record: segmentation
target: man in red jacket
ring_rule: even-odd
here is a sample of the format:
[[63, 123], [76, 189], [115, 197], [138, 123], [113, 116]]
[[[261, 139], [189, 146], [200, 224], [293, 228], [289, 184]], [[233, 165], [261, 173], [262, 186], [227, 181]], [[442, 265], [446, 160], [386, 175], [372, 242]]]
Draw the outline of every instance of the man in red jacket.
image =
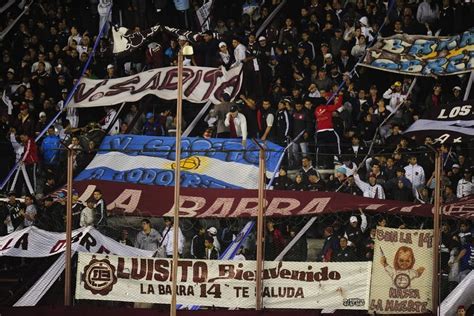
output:
[[[34, 192], [30, 192], [30, 194], [36, 194], [36, 175], [37, 165], [39, 162], [38, 149], [34, 139], [30, 138], [25, 132], [20, 135], [20, 140], [24, 147], [23, 156], [20, 163], [21, 163], [20, 168], [23, 168], [23, 164], [26, 170], [26, 174], [24, 173], [25, 179], [19, 179], [19, 190], [22, 190], [23, 185], [26, 180], [27, 184], [29, 182], [32, 184], [32, 188]], [[32, 179], [33, 183], [31, 183]], [[25, 178], [28, 177], [28, 179]]]
[[[333, 162], [333, 156], [341, 154], [340, 145], [340, 138], [333, 126], [333, 112], [339, 109], [342, 105], [343, 95], [339, 95], [334, 98], [334, 104], [330, 105], [322, 104], [316, 107], [314, 114], [316, 121], [316, 135], [317, 157], [318, 165], [330, 170], [335, 166], [330, 162]], [[331, 96], [329, 92], [324, 96], [328, 100]]]

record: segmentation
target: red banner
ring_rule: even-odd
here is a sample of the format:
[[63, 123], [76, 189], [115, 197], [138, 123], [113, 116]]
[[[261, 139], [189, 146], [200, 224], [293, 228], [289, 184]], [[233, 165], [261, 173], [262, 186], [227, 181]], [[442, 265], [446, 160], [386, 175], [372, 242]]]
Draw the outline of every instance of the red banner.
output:
[[[370, 213], [387, 213], [428, 217], [432, 216], [432, 205], [407, 203], [391, 200], [385, 200], [371, 199], [342, 193], [328, 192], [301, 192], [269, 190], [266, 194], [267, 207], [265, 216], [295, 216], [314, 215], [338, 212], [349, 212], [361, 208]], [[173, 212], [173, 187], [168, 187], [118, 183], [107, 181], [79, 181], [74, 183], [74, 187], [80, 194], [80, 200], [84, 201], [90, 196], [96, 188], [101, 190], [107, 203], [108, 210], [117, 215], [150, 216], [171, 216]], [[255, 217], [257, 213], [257, 190], [210, 189], [190, 188], [181, 188], [181, 196], [180, 217]], [[445, 216], [470, 219], [474, 218], [474, 200], [464, 199], [457, 203], [444, 206]]]

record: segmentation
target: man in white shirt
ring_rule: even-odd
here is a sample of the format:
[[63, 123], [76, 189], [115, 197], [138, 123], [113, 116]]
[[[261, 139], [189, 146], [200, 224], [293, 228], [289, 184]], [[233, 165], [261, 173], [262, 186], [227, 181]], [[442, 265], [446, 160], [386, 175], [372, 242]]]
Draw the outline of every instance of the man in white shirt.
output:
[[402, 95], [402, 84], [400, 81], [396, 81], [383, 95], [383, 98], [389, 100], [389, 106], [390, 106], [394, 109], [406, 99], [406, 95]]
[[415, 196], [417, 196], [416, 195], [415, 191], [425, 185], [425, 173], [423, 167], [417, 164], [417, 160], [416, 156], [412, 155], [409, 159], [409, 165], [408, 165], [404, 168], [405, 170], [405, 176], [409, 179], [412, 184]]
[[227, 112], [226, 118], [223, 124], [230, 129], [230, 138], [241, 138], [243, 147], [246, 147], [247, 135], [248, 134], [247, 127], [247, 122], [245, 117], [243, 114], [239, 113], [237, 105], [232, 105], [228, 114]]
[[247, 48], [242, 44], [238, 38], [234, 38], [232, 41], [232, 44], [234, 48], [234, 56], [235, 60], [234, 64], [231, 65], [231, 68], [238, 66], [244, 63], [246, 58], [246, 52]]
[[96, 200], [92, 197], [87, 200], [87, 206], [81, 211], [80, 218], [80, 227], [94, 226], [95, 216], [95, 207], [94, 207]]
[[368, 183], [361, 180], [359, 175], [356, 172], [354, 175], [354, 179], [356, 184], [363, 193], [364, 197], [381, 199], [385, 199], [385, 194], [383, 189], [382, 186], [376, 183], [377, 179], [375, 175], [376, 174], [371, 173], [369, 176], [369, 181]]
[[462, 179], [460, 179], [457, 185], [457, 197], [460, 198], [471, 195], [473, 192], [473, 190], [472, 175], [470, 170], [466, 169], [464, 172], [464, 175]]
[[[162, 246], [165, 248], [165, 251], [168, 258], [170, 258], [173, 256], [174, 238], [174, 229], [173, 222], [172, 218], [168, 217], [167, 216], [164, 220], [165, 224], [165, 228], [162, 234], [163, 236]], [[185, 239], [180, 228], [178, 226], [178, 253], [181, 258], [182, 256], [184, 247]]]

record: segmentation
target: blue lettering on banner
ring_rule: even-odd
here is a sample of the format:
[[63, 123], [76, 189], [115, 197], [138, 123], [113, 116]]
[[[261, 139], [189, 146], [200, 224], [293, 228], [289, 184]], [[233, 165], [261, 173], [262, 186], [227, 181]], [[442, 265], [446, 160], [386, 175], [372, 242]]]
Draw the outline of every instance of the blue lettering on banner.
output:
[[[181, 183], [182, 187], [227, 188], [240, 188], [232, 172], [238, 172], [241, 179], [247, 177], [255, 178], [253, 172], [246, 171], [253, 174], [242, 174], [239, 166], [251, 165], [257, 167], [259, 160], [259, 149], [255, 144], [248, 142], [246, 149], [242, 148], [241, 139], [220, 139], [182, 138], [182, 155], [181, 160], [193, 157], [199, 162], [199, 157], [207, 157], [231, 164], [235, 169], [222, 170], [217, 179], [209, 175], [204, 171], [198, 173], [191, 170], [182, 170]], [[141, 156], [154, 157], [169, 160], [171, 166], [175, 159], [175, 138], [169, 137], [160, 137], [129, 135], [119, 135], [115, 136], [108, 136], [103, 140], [95, 159], [111, 152], [118, 152], [131, 158]], [[130, 170], [114, 170], [113, 163], [114, 156], [110, 155], [110, 162], [103, 160], [92, 168], [87, 168], [76, 177], [76, 181], [87, 180], [101, 180], [149, 185], [168, 186], [174, 185], [174, 170], [160, 169], [151, 167], [143, 168], [138, 165]], [[266, 164], [267, 170], [273, 172], [283, 152], [283, 148], [270, 142], [266, 142]]]
[[[117, 171], [107, 168], [93, 168], [95, 169], [84, 170], [80, 175], [76, 177], [75, 181], [100, 180], [138, 184], [148, 185], [169, 186], [174, 185], [174, 171], [169, 170], [149, 169], [135, 169], [127, 171]], [[225, 182], [221, 181], [205, 175], [195, 174], [184, 171], [182, 171], [180, 184], [184, 187], [199, 188], [235, 189], [241, 187]]]
[[392, 72], [429, 76], [433, 74], [438, 75], [448, 75], [465, 73], [474, 69], [474, 27], [459, 35], [445, 37], [410, 35], [395, 35], [391, 37], [381, 39], [371, 48], [369, 48], [364, 61], [361, 65], [366, 65]]
[[[243, 150], [240, 139], [221, 139], [183, 138], [182, 143], [182, 159], [194, 156], [204, 156], [229, 162], [235, 162], [254, 165], [258, 165], [258, 160], [259, 154], [257, 146], [251, 142], [247, 143], [246, 150]], [[158, 157], [170, 160], [175, 160], [175, 138], [171, 137], [158, 137], [125, 135], [118, 136], [109, 136], [105, 138], [99, 150], [99, 154], [113, 150], [120, 151], [132, 156], [138, 156], [136, 155]], [[267, 142], [266, 161], [268, 170], [273, 170], [283, 150], [283, 148], [273, 143]]]

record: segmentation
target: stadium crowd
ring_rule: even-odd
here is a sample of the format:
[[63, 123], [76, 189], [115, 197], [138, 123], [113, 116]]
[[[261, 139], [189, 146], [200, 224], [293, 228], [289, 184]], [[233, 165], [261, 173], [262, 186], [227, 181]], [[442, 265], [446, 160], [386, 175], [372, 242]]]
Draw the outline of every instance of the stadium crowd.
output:
[[[462, 101], [468, 76], [420, 78], [408, 95], [413, 78], [362, 68], [353, 69], [375, 37], [398, 34], [447, 35], [459, 34], [473, 26], [474, 7], [470, 2], [397, 0], [392, 3], [371, 0], [343, 1], [290, 1], [258, 38], [255, 32], [282, 0], [265, 1], [262, 7], [254, 1], [216, 1], [211, 18], [211, 32], [206, 32], [202, 42], [188, 43], [185, 37], [174, 38], [163, 32], [147, 45], [126, 56], [113, 56], [110, 35], [102, 37], [94, 54], [93, 46], [98, 34], [98, 1], [91, 0], [83, 7], [76, 1], [39, 0], [0, 42], [2, 56], [0, 86], [3, 97], [0, 106], [0, 175], [2, 180], [17, 161], [24, 165], [35, 194], [28, 194], [28, 183], [20, 175], [2, 208], [0, 226], [2, 235], [32, 224], [51, 231], [64, 231], [65, 196], [62, 192], [54, 199], [48, 195], [64, 184], [65, 152], [59, 148], [65, 146], [75, 149], [74, 166], [76, 174], [91, 161], [103, 135], [125, 133], [155, 136], [172, 135], [177, 131], [174, 104], [152, 96], [126, 106], [119, 114], [117, 104], [106, 108], [76, 109], [65, 107], [65, 101], [92, 53], [92, 61], [83, 76], [89, 78], [113, 78], [134, 74], [147, 69], [176, 65], [179, 47], [193, 44], [195, 55], [184, 62], [188, 65], [231, 68], [242, 64], [244, 80], [240, 95], [234, 101], [227, 95], [210, 110], [193, 132], [200, 137], [241, 138], [244, 143], [250, 138], [258, 138], [289, 147], [278, 176], [272, 183], [274, 189], [300, 191], [337, 191], [373, 198], [432, 204], [434, 187], [434, 166], [433, 139], [427, 137], [422, 145], [403, 135], [403, 131], [432, 107], [439, 107], [441, 103]], [[299, 240], [286, 256], [287, 260], [351, 261], [372, 259], [375, 224], [386, 226], [387, 218], [369, 219], [362, 213], [348, 216], [341, 222], [321, 227], [324, 244], [317, 258], [308, 258], [306, 237]], [[443, 224], [442, 268], [454, 285], [474, 265], [474, 248], [470, 222], [453, 222]], [[471, 153], [473, 148], [471, 142], [463, 145], [443, 146], [439, 149], [443, 157], [442, 196], [445, 203], [473, 194]], [[165, 1], [114, 1], [112, 20], [138, 32], [161, 21], [185, 29], [181, 14]], [[180, 235], [180, 255], [217, 260], [234, 233], [227, 228], [197, 227], [195, 236], [185, 236], [191, 244], [189, 253], [183, 253], [184, 235]], [[146, 218], [142, 223], [142, 229], [132, 242], [126, 229], [114, 236], [121, 242], [144, 249], [160, 251], [166, 257], [172, 252], [172, 220], [165, 220], [166, 229], [158, 232]], [[74, 228], [92, 225], [107, 234], [107, 214], [103, 195], [98, 189], [88, 201], [78, 201], [78, 194], [74, 194]], [[275, 223], [270, 218], [267, 222], [266, 260], [273, 260], [300, 228], [296, 225]], [[0, 24], [3, 31], [21, 10], [15, 7]], [[184, 114], [186, 122], [190, 123], [198, 109], [188, 103]], [[38, 141], [34, 141], [59, 110], [62, 114]], [[248, 246], [238, 253], [243, 258], [252, 258], [252, 247]], [[24, 205], [16, 199], [25, 194]], [[193, 8], [200, 7], [200, 1], [193, 1]], [[192, 20], [190, 28], [199, 29]]]

